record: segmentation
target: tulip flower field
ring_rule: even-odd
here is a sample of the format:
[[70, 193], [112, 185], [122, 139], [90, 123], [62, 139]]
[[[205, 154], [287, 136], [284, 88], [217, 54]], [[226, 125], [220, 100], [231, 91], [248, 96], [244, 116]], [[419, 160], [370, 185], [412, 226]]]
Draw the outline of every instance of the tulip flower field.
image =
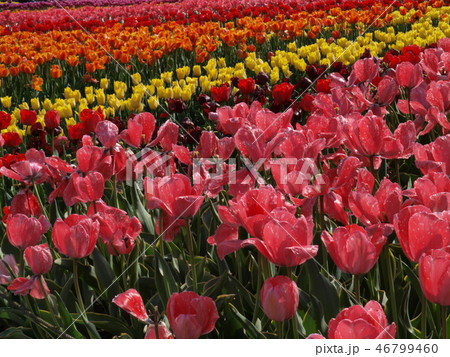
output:
[[262, 339], [425, 339], [450, 337], [450, 71], [450, 4], [442, 0], [60, 0], [17, 3], [0, 1], [0, 234], [0, 338], [155, 339], [217, 338]]

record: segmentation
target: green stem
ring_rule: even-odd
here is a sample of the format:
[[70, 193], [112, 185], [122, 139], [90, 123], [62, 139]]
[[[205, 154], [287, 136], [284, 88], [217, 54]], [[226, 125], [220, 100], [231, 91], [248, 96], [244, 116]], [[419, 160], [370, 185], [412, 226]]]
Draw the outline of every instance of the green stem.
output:
[[355, 284], [354, 290], [358, 304], [361, 304], [360, 291], [360, 276], [361, 275], [358, 274], [354, 275], [354, 286]]
[[262, 257], [261, 253], [258, 252], [258, 256], [257, 279], [257, 286], [255, 300], [255, 304], [253, 312], [253, 317], [252, 321], [254, 325], [255, 324], [257, 319], [257, 313], [259, 305], [260, 296], [260, 292], [262, 283], [262, 270], [261, 266], [262, 262]]
[[193, 242], [192, 232], [191, 230], [190, 223], [191, 223], [189, 219], [187, 219], [186, 222], [187, 224], [188, 242], [189, 251], [191, 263], [192, 276], [193, 282], [193, 286], [194, 292], [198, 292], [197, 279], [197, 273], [195, 267], [194, 251]]
[[283, 323], [285, 322], [276, 322], [278, 333], [278, 337], [279, 339], [283, 339]]
[[445, 306], [441, 306], [441, 310], [442, 328], [442, 339], [446, 339], [447, 337], [447, 307]]
[[42, 280], [43, 278], [43, 276], [39, 276], [38, 278], [40, 286], [45, 298], [45, 302], [50, 315], [51, 315], [52, 320], [55, 325], [55, 327], [59, 328], [60, 327], [55, 315], [54, 311], [51, 306], [49, 296], [46, 291]]
[[[292, 323], [293, 335], [294, 339], [299, 339], [298, 327], [297, 312], [298, 311], [295, 311], [291, 321], [292, 321]], [[292, 267], [287, 267], [287, 272], [288, 276], [291, 280], [296, 281], [292, 278], [294, 278], [292, 271]]]
[[421, 302], [422, 304], [421, 324], [421, 326], [422, 339], [425, 339], [427, 334], [427, 330], [426, 332], [427, 326], [427, 320], [426, 322], [427, 316], [427, 300], [424, 294], [422, 294]]
[[78, 274], [77, 262], [76, 259], [73, 259], [73, 276], [76, 293], [79, 305], [84, 315], [85, 309], [82, 297], [79, 283]]
[[384, 249], [388, 274], [388, 276], [390, 295], [389, 300], [391, 301], [391, 305], [393, 317], [394, 322], [398, 325], [398, 318], [397, 309], [396, 298], [394, 282], [394, 277], [392, 269], [391, 258], [390, 254], [389, 247], [387, 244]]
[[19, 266], [19, 277], [23, 277], [24, 269], [24, 253], [23, 249], [20, 249]]

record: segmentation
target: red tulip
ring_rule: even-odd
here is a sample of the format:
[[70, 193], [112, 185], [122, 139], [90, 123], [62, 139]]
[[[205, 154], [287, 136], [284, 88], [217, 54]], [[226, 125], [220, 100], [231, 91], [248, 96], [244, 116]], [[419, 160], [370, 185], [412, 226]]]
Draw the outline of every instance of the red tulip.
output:
[[278, 84], [273, 87], [272, 92], [272, 96], [276, 105], [282, 105], [288, 102], [291, 98], [294, 88], [294, 86], [288, 83], [284, 82], [285, 83]]
[[94, 221], [89, 217], [76, 214], [72, 214], [63, 221], [58, 218], [53, 226], [52, 237], [55, 247], [62, 253], [72, 258], [79, 259], [90, 255], [94, 249], [97, 239], [99, 231], [99, 223]]
[[332, 236], [326, 231], [322, 231], [321, 238], [325, 245], [328, 252], [339, 269], [350, 274], [366, 274], [375, 264], [387, 239], [381, 227], [377, 229], [369, 230], [370, 234], [363, 228], [357, 225], [353, 224], [342, 227], [337, 227]]
[[43, 234], [47, 232], [50, 227], [48, 220], [43, 215], [38, 219], [34, 217], [28, 217], [23, 214], [19, 213], [20, 214], [10, 215], [7, 220], [7, 228], [6, 228], [9, 241], [12, 245], [20, 249], [24, 249], [39, 243]]
[[450, 242], [450, 216], [437, 213], [431, 213], [430, 209], [424, 206], [418, 205], [403, 208], [399, 213], [394, 216], [394, 227], [402, 248], [406, 256], [414, 262], [418, 262], [422, 254], [432, 249], [439, 249], [447, 246]]
[[87, 133], [91, 133], [95, 132], [96, 127], [99, 122], [104, 120], [104, 117], [102, 109], [100, 107], [96, 110], [86, 109], [82, 110], [79, 116], [80, 118], [81, 123], [83, 124], [84, 128], [87, 132]]
[[188, 218], [195, 215], [203, 202], [204, 197], [200, 195], [197, 187], [192, 187], [189, 179], [187, 176], [180, 174], [176, 174], [172, 176], [166, 176], [162, 178], [157, 177], [153, 179], [146, 177], [144, 182], [145, 188], [145, 195], [147, 199], [147, 205], [148, 209], [160, 208], [173, 217], [182, 218]]
[[219, 102], [227, 102], [230, 97], [231, 92], [231, 88], [228, 83], [224, 83], [219, 87], [213, 86], [211, 89], [211, 96], [214, 101]]
[[396, 323], [388, 324], [384, 311], [378, 302], [371, 300], [364, 307], [360, 305], [354, 305], [341, 311], [335, 318], [331, 319], [328, 325], [328, 337], [331, 339], [394, 339], [396, 332]]
[[174, 332], [175, 336], [180, 339], [194, 339], [210, 332], [214, 329], [216, 321], [219, 317], [216, 306], [213, 300], [209, 297], [200, 296], [194, 292], [173, 293], [167, 302], [166, 312], [171, 328]]
[[119, 130], [117, 126], [112, 122], [108, 120], [98, 122], [96, 127], [95, 132], [99, 140], [104, 147], [110, 148], [115, 146], [117, 142], [118, 138]]
[[32, 271], [36, 275], [40, 275], [45, 274], [51, 270], [53, 264], [53, 260], [50, 249], [46, 243], [44, 244], [27, 247], [24, 252], [25, 258]]
[[378, 83], [378, 93], [377, 91], [378, 99], [378, 103], [381, 105], [386, 106], [392, 103], [393, 99], [394, 100], [398, 93], [398, 86], [394, 78], [393, 78], [389, 76], [384, 76], [382, 80]]
[[35, 111], [31, 110], [23, 109], [19, 111], [21, 112], [20, 113], [21, 121], [23, 125], [31, 126], [35, 124], [37, 119], [37, 115]]
[[58, 111], [56, 110], [51, 110], [46, 112], [44, 117], [45, 127], [46, 130], [52, 130], [60, 126], [60, 115]]
[[248, 95], [253, 94], [253, 93], [255, 89], [255, 82], [253, 78], [249, 78], [245, 79], [240, 79], [238, 82], [238, 87], [240, 92], [244, 95]]
[[146, 334], [144, 338], [147, 339], [172, 339], [174, 338], [172, 334], [165, 324], [161, 322], [161, 323], [158, 324], [158, 338], [156, 335], [156, 331], [155, 324], [150, 324], [148, 327]]
[[127, 312], [140, 320], [145, 322], [149, 321], [149, 317], [146, 311], [141, 295], [134, 289], [130, 289], [118, 295], [111, 301]]
[[274, 277], [271, 277], [265, 280], [260, 293], [260, 298], [262, 307], [265, 313], [271, 320], [281, 322], [289, 319], [293, 317], [297, 310], [299, 302], [299, 291], [295, 282], [285, 276], [278, 276]]
[[1, 133], [4, 144], [1, 146], [11, 147], [15, 147], [19, 146], [22, 142], [22, 138], [21, 137], [18, 133], [14, 132], [7, 132], [2, 134]]
[[422, 255], [419, 261], [419, 277], [422, 290], [427, 299], [433, 303], [445, 306], [450, 306], [450, 246], [445, 248], [431, 250]]
[[9, 126], [12, 119], [10, 114], [3, 111], [0, 111], [0, 130], [6, 129]]

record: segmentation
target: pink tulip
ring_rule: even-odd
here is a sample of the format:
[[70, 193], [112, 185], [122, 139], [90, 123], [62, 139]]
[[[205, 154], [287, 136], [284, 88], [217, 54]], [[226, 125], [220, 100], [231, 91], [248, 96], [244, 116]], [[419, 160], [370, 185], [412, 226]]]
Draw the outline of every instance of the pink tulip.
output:
[[114, 123], [108, 120], [104, 120], [106, 121], [101, 121], [97, 124], [95, 132], [98, 138], [104, 147], [108, 147], [110, 148], [115, 146], [117, 142], [118, 138], [119, 129], [118, 128]]
[[336, 317], [330, 320], [328, 327], [328, 337], [331, 339], [394, 339], [396, 332], [396, 323], [388, 324], [384, 311], [378, 302], [371, 300], [364, 307], [359, 305], [354, 305], [341, 311]]
[[289, 319], [293, 317], [297, 310], [299, 302], [299, 291], [295, 282], [285, 276], [278, 276], [274, 277], [271, 277], [265, 280], [260, 293], [260, 298], [262, 307], [265, 313], [271, 320], [281, 322]]
[[166, 313], [171, 328], [174, 332], [176, 338], [183, 339], [195, 339], [212, 331], [219, 316], [214, 301], [208, 297], [200, 296], [194, 292], [173, 293], [167, 302]]
[[158, 324], [158, 336], [156, 336], [156, 328], [155, 324], [150, 324], [148, 327], [146, 334], [144, 338], [147, 339], [172, 339], [174, 338], [172, 334], [165, 324], [161, 322], [161, 323]]
[[28, 217], [20, 213], [8, 217], [7, 222], [7, 228], [6, 228], [9, 241], [12, 245], [20, 249], [24, 249], [39, 243], [43, 234], [47, 232], [50, 227], [48, 220], [43, 215], [38, 219], [34, 217]]
[[194, 216], [199, 209], [203, 201], [204, 197], [200, 195], [197, 187], [192, 187], [189, 179], [187, 176], [180, 174], [176, 174], [172, 176], [166, 176], [162, 178], [157, 177], [153, 179], [146, 177], [144, 182], [145, 190], [145, 195], [147, 199], [147, 208], [150, 209], [158, 208], [162, 209], [171, 216], [179, 218], [188, 218]]
[[95, 247], [99, 231], [99, 223], [94, 221], [89, 217], [76, 214], [72, 214], [65, 219], [64, 221], [58, 218], [53, 226], [52, 237], [56, 249], [65, 255], [75, 259], [79, 259], [90, 255]]
[[447, 246], [450, 242], [450, 216], [436, 213], [431, 213], [430, 209], [424, 206], [411, 206], [403, 208], [399, 213], [395, 215], [393, 220], [394, 226], [398, 239], [405, 254], [411, 261], [418, 262], [422, 254], [432, 249], [439, 249]]
[[422, 68], [420, 64], [415, 64], [415, 65], [410, 62], [405, 61], [398, 64], [396, 68], [396, 79], [399, 86], [405, 87], [410, 89], [415, 87], [420, 84], [423, 80]]
[[142, 143], [146, 144], [150, 142], [155, 128], [155, 120], [154, 116], [150, 113], [140, 113], [133, 118], [128, 121], [128, 129], [121, 131], [120, 138], [125, 141], [129, 145], [135, 147], [140, 147]]
[[28, 247], [24, 251], [25, 258], [32, 271], [36, 275], [40, 275], [48, 273], [51, 269], [53, 264], [53, 260], [50, 249], [46, 243], [44, 244]]
[[134, 289], [130, 289], [116, 296], [112, 301], [115, 304], [124, 310], [138, 319], [145, 322], [149, 321], [149, 317], [146, 311], [141, 295]]
[[350, 274], [366, 274], [375, 264], [387, 239], [383, 234], [384, 232], [381, 228], [369, 230], [370, 234], [363, 228], [354, 224], [343, 227], [337, 227], [332, 235], [325, 231], [322, 231], [321, 238], [325, 245], [328, 252], [339, 269]]
[[423, 254], [419, 260], [419, 277], [422, 290], [427, 299], [433, 303], [445, 306], [450, 306], [450, 247], [447, 246], [446, 248], [430, 250], [425, 254]]

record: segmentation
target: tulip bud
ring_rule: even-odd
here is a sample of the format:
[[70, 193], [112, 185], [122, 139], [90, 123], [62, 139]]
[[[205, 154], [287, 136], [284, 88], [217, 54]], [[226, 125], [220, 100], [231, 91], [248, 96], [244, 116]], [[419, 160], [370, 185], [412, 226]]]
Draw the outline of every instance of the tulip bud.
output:
[[298, 288], [294, 281], [285, 276], [277, 276], [272, 278], [268, 278], [263, 284], [260, 295], [262, 308], [267, 316], [272, 320], [280, 322], [287, 320], [293, 317], [293, 316], [297, 310], [299, 302], [299, 293]]
[[52, 267], [53, 261], [51, 253], [49, 248], [46, 243], [44, 244], [28, 247], [26, 248], [24, 254], [25, 254], [25, 258], [33, 273], [33, 274], [38, 275], [44, 274], [50, 271]]

